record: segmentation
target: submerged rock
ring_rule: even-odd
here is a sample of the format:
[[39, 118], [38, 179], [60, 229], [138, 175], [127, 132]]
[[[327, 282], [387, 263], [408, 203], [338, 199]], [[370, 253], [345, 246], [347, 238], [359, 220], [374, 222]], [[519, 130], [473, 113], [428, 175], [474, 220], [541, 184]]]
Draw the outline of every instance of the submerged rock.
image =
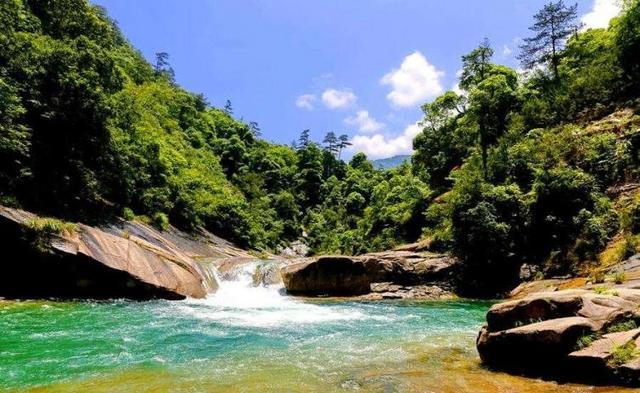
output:
[[483, 363], [494, 368], [512, 372], [592, 383], [615, 383], [640, 386], [640, 353], [635, 349], [640, 347], [638, 324], [640, 320], [640, 290], [621, 288], [604, 294], [582, 289], [533, 294], [523, 298], [494, 305], [487, 314], [487, 322], [477, 338], [477, 348]]
[[[168, 240], [163, 238], [157, 231], [140, 223], [135, 224], [135, 229], [145, 237], [122, 231], [120, 236], [97, 228], [81, 224], [73, 224], [73, 229], [64, 231], [40, 230], [30, 227], [43, 220], [35, 215], [21, 210], [0, 206], [0, 236], [2, 240], [4, 257], [3, 272], [0, 276], [0, 296], [12, 298], [121, 298], [144, 299], [156, 298], [179, 299], [187, 297], [202, 298], [207, 294], [206, 274], [196, 262]], [[154, 238], [154, 243], [143, 237]]]
[[405, 287], [416, 287], [416, 290], [404, 290], [404, 295], [399, 291], [400, 287], [387, 291], [374, 290], [378, 293], [388, 292], [387, 297], [417, 297], [438, 292], [424, 287], [430, 285], [451, 288], [459, 266], [458, 260], [445, 255], [407, 251], [387, 251], [389, 252], [374, 253], [351, 257], [347, 256], [325, 256], [303, 259], [282, 268], [281, 272], [284, 284], [289, 293], [300, 295], [317, 296], [352, 296], [372, 293], [372, 284], [381, 283], [396, 284]]

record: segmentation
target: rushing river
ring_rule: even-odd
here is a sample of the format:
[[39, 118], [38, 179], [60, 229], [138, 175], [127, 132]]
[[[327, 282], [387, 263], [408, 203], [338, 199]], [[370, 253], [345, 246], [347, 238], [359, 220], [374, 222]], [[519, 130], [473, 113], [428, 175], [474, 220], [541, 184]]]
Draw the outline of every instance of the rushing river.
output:
[[101, 302], [0, 301], [0, 391], [77, 392], [351, 392], [627, 392], [622, 389], [562, 385], [490, 372], [480, 367], [474, 345], [475, 337], [489, 306], [487, 302], [390, 303], [369, 303], [297, 300], [281, 295], [277, 287], [251, 287], [250, 271], [246, 270], [234, 281], [223, 281], [217, 293], [204, 300], [136, 302], [123, 301]]

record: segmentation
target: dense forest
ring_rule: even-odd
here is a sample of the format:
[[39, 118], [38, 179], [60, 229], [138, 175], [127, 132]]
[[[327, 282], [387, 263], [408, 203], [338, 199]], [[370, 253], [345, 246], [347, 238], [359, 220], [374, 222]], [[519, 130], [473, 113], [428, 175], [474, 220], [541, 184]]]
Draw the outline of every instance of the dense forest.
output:
[[97, 222], [115, 217], [145, 220], [162, 229], [171, 224], [186, 230], [205, 228], [246, 248], [272, 251], [299, 239], [308, 244], [313, 252], [353, 254], [390, 248], [426, 238], [434, 250], [452, 252], [465, 262], [468, 287], [475, 290], [505, 287], [515, 281], [522, 262], [540, 266], [539, 275], [572, 274], [589, 266], [636, 253], [640, 228], [640, 196], [621, 200], [615, 190], [640, 180], [640, 0], [625, 1], [622, 14], [612, 20], [608, 29], [581, 29], [575, 7], [560, 1], [549, 3], [535, 15], [530, 37], [523, 41], [520, 57], [524, 72], [492, 62], [493, 51], [488, 38], [463, 57], [459, 90], [447, 92], [423, 106], [422, 132], [415, 138], [412, 160], [390, 170], [377, 170], [362, 152], [345, 162], [341, 159], [349, 138], [328, 133], [322, 142], [312, 142], [306, 129], [292, 146], [274, 144], [261, 139], [259, 125], [234, 119], [231, 103], [215, 108], [204, 97], [178, 87], [167, 53], [158, 53], [152, 65], [131, 46], [104, 10], [83, 0], [5, 0], [0, 7], [0, 202], [72, 221]]

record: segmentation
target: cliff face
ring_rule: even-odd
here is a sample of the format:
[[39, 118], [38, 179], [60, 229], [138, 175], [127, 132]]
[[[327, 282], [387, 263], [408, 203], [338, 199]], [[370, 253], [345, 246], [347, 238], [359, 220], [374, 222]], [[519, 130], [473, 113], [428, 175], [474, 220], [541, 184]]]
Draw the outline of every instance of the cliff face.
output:
[[0, 283], [0, 297], [17, 298], [90, 298], [94, 299], [113, 298], [148, 299], [156, 298], [179, 299], [187, 297], [201, 298], [218, 287], [206, 267], [207, 258], [242, 255], [242, 251], [206, 232], [196, 238], [172, 228], [169, 232], [160, 232], [140, 222], [120, 222], [101, 229], [78, 223], [63, 231], [37, 227], [44, 219], [25, 211], [0, 206], [0, 242], [2, 249]]

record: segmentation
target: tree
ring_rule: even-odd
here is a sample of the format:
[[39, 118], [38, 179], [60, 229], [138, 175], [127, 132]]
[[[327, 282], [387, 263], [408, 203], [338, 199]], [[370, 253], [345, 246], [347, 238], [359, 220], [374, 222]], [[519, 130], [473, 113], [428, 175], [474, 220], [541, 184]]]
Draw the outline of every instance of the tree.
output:
[[333, 154], [337, 152], [338, 150], [338, 138], [337, 138], [335, 133], [333, 132], [328, 132], [325, 137], [323, 141], [323, 142], [326, 146], [326, 150]]
[[[507, 128], [507, 122], [509, 113], [513, 110], [516, 102], [515, 89], [516, 91], [516, 76], [513, 70], [506, 69], [506, 74], [500, 73], [496, 73], [488, 77], [471, 90], [470, 95], [470, 109], [471, 113], [478, 123], [479, 139], [479, 143], [481, 151], [484, 178], [486, 181], [488, 176], [487, 165], [487, 153], [489, 146], [493, 145], [500, 136], [504, 134]], [[495, 67], [495, 71], [501, 70], [503, 66]]]
[[261, 128], [260, 128], [258, 123], [254, 121], [251, 121], [249, 124], [249, 128], [254, 136], [258, 138], [261, 134]]
[[308, 146], [310, 142], [310, 129], [306, 129], [301, 132], [298, 143], [298, 147], [300, 148], [304, 148]]
[[344, 134], [343, 134], [339, 136], [338, 141], [338, 159], [340, 159], [342, 150], [347, 147], [352, 145], [352, 144], [349, 140], [349, 139], [348, 135]]
[[423, 128], [422, 132], [417, 135], [413, 142], [414, 152], [411, 158], [413, 173], [429, 184], [433, 189], [443, 190], [450, 186], [452, 182], [448, 178], [451, 170], [462, 163], [463, 159], [467, 154], [470, 146], [474, 143], [472, 134], [468, 132], [467, 127], [460, 126], [460, 120], [466, 112], [466, 98], [452, 91], [448, 91], [430, 103], [425, 104], [422, 108], [424, 116], [420, 124]]
[[227, 99], [223, 110], [227, 115], [232, 116], [233, 114], [233, 109], [231, 101], [228, 99]]
[[481, 43], [478, 48], [472, 50], [469, 54], [462, 56], [463, 65], [460, 80], [460, 87], [467, 90], [483, 81], [487, 77], [491, 64], [490, 62], [494, 52], [490, 45], [489, 39], [485, 38]]
[[636, 0], [627, 0], [625, 3], [625, 11], [621, 17], [617, 27], [616, 38], [616, 42], [620, 64], [626, 72], [627, 76], [630, 80], [630, 90], [632, 91], [640, 85], [640, 60], [638, 54], [640, 51], [640, 1]]
[[524, 38], [524, 43], [520, 46], [521, 52], [517, 57], [525, 68], [530, 69], [538, 65], [543, 65], [550, 64], [553, 72], [553, 77], [556, 82], [559, 78], [558, 66], [560, 62], [561, 52], [568, 38], [573, 34], [577, 34], [579, 25], [576, 21], [577, 17], [577, 4], [566, 6], [563, 0], [558, 0], [560, 1], [547, 3], [534, 17], [535, 23], [529, 29], [537, 34], [532, 37]]
[[169, 59], [169, 54], [166, 52], [157, 52], [156, 55], [156, 62], [154, 66], [154, 69], [156, 76], [163, 76], [167, 78], [171, 81], [173, 81], [175, 77], [174, 69], [170, 66]]

